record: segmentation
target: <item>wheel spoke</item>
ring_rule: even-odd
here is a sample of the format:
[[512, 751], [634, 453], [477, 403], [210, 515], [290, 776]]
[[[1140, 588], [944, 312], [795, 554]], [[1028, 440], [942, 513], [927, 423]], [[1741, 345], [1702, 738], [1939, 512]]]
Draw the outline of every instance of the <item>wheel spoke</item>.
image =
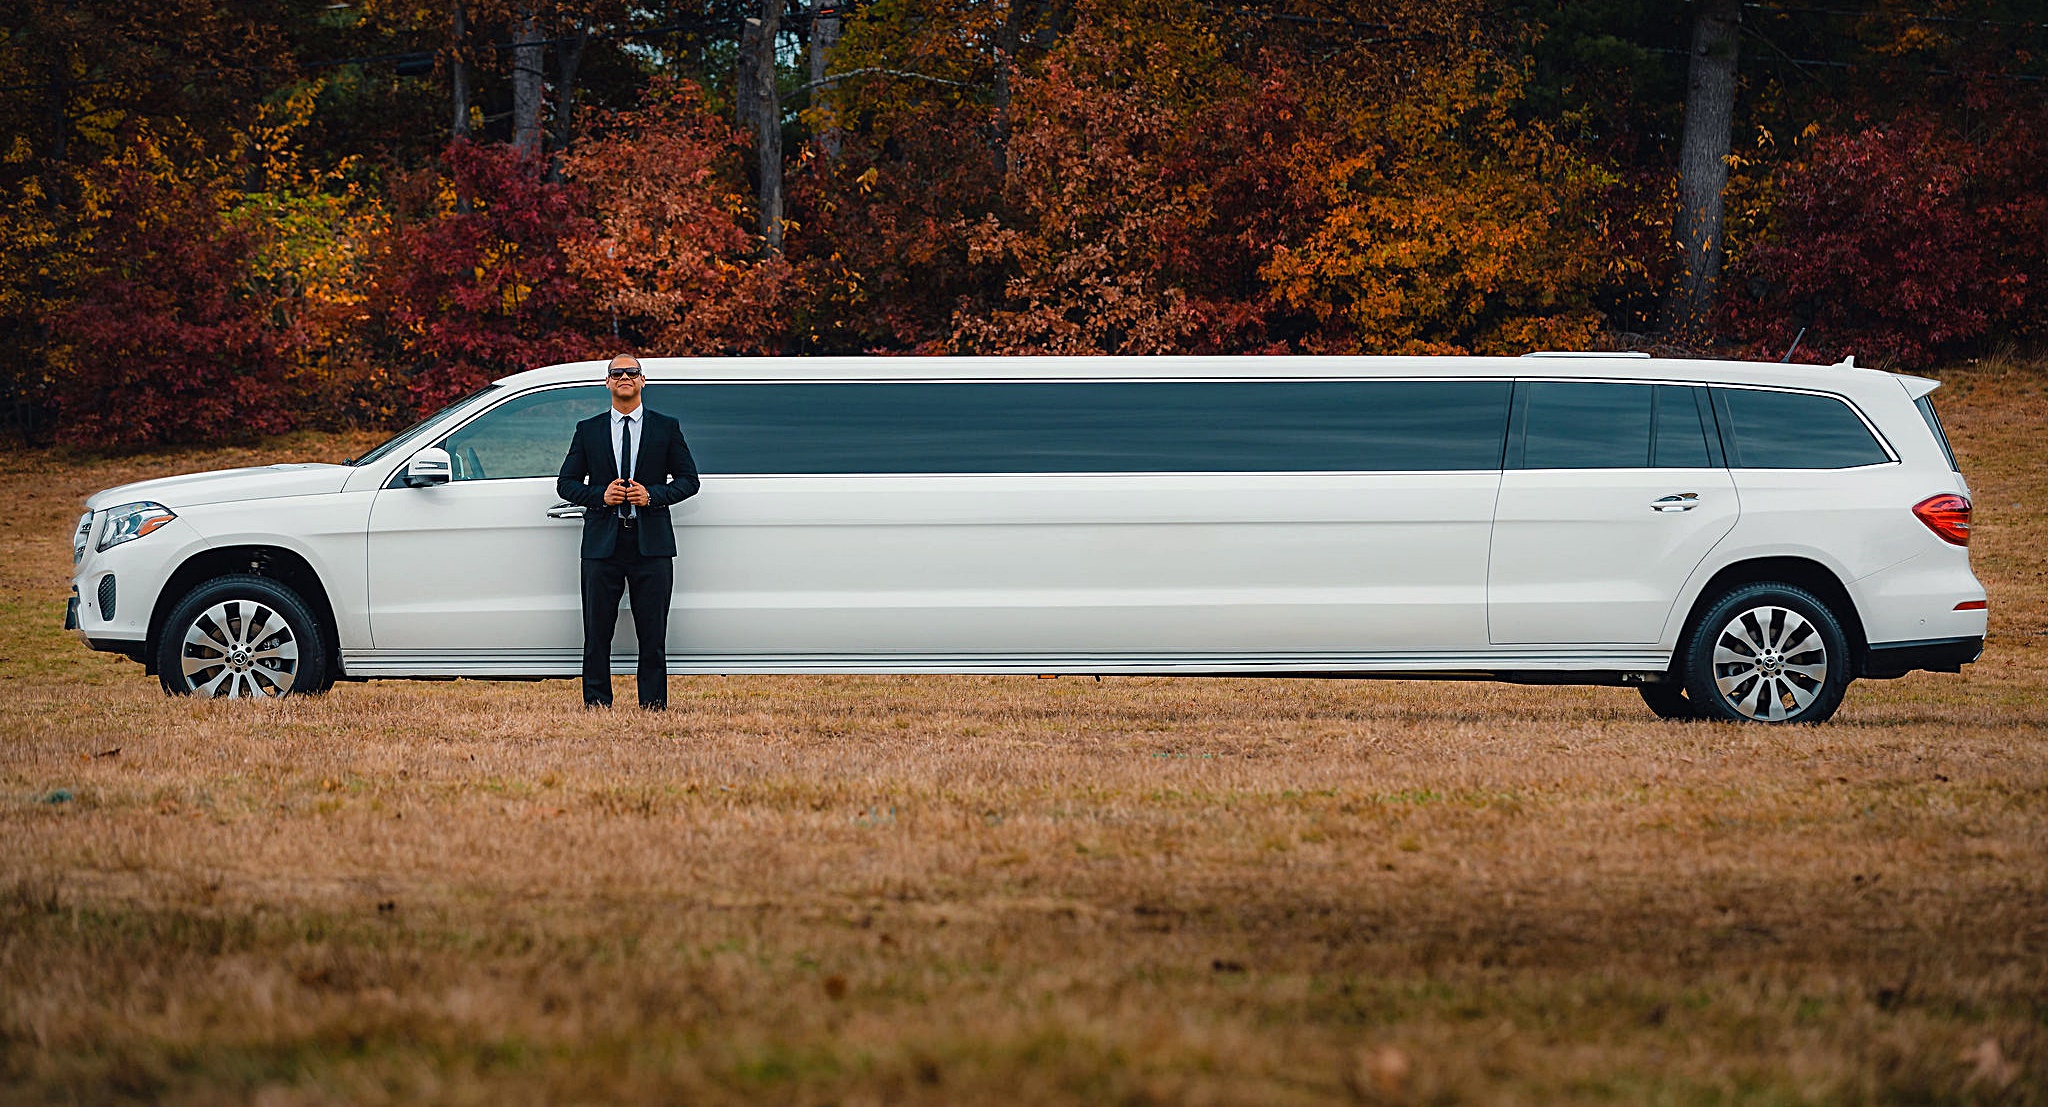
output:
[[286, 670], [278, 670], [258, 666], [251, 669], [249, 673], [252, 683], [262, 695], [275, 697], [285, 695], [289, 690], [295, 678], [294, 672]]
[[1754, 665], [1754, 660], [1752, 656], [1743, 654], [1729, 648], [1725, 636], [1723, 641], [1716, 646], [1713, 662], [1716, 667], [1731, 665], [1737, 665], [1747, 667]]
[[1759, 680], [1755, 700], [1749, 712], [1753, 717], [1761, 718], [1767, 721], [1775, 721], [1782, 712], [1782, 704], [1778, 697], [1774, 680], [1767, 677]]
[[210, 612], [193, 622], [184, 636], [184, 643], [188, 650], [194, 646], [215, 651], [220, 656], [225, 657], [233, 648], [226, 642], [219, 624], [213, 621]]
[[1816, 664], [1793, 664], [1789, 663], [1784, 667], [1787, 674], [1795, 674], [1817, 684], [1825, 682], [1827, 674], [1827, 667], [1824, 660]]
[[193, 656], [189, 654], [181, 659], [181, 669], [189, 684], [195, 683], [200, 674], [215, 668], [226, 668], [225, 659], [218, 657]]
[[252, 648], [264, 641], [270, 633], [269, 626], [273, 614], [268, 608], [256, 606], [253, 615], [245, 625], [243, 644], [247, 647]]
[[1761, 627], [1756, 623], [1756, 612], [1745, 612], [1729, 625], [1724, 637], [1734, 637], [1738, 645], [1747, 648], [1752, 656], [1760, 655], [1767, 649]]
[[1717, 687], [1725, 699], [1740, 709], [1741, 703], [1753, 686], [1751, 682], [1758, 679], [1753, 669], [1716, 677]]
[[223, 684], [231, 679], [234, 673], [226, 665], [222, 665], [219, 673], [202, 684], [195, 684], [192, 689], [195, 694], [202, 697], [211, 698], [219, 695]]

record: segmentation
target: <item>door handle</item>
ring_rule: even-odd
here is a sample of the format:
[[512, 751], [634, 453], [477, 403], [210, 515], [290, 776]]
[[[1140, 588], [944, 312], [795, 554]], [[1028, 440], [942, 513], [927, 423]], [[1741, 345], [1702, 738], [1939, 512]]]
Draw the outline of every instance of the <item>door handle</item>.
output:
[[576, 505], [563, 501], [548, 509], [547, 516], [552, 519], [583, 519], [586, 514], [586, 509], [580, 505]]
[[1691, 510], [1698, 505], [1699, 497], [1695, 491], [1667, 496], [1659, 499], [1651, 503], [1652, 510], [1661, 513], [1683, 512]]

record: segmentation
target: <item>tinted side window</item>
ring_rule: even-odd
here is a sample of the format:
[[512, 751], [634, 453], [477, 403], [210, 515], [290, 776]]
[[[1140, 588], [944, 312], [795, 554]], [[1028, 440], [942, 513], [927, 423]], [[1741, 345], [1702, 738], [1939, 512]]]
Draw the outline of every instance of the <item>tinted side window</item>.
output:
[[1526, 391], [1526, 434], [1522, 466], [1533, 469], [1640, 468], [1650, 464], [1653, 388], [1647, 385], [1582, 382], [1537, 382], [1524, 382], [1519, 386]]
[[647, 388], [648, 405], [679, 418], [701, 471], [714, 474], [1485, 470], [1499, 468], [1510, 386], [1505, 382], [1161, 382], [661, 384]]
[[1918, 398], [1915, 403], [1924, 421], [1937, 440], [1952, 471], [1960, 472], [1960, 467], [1934, 407], [1931, 393]]
[[576, 422], [605, 410], [611, 401], [603, 386], [587, 385], [536, 392], [508, 401], [450, 435], [444, 444], [453, 461], [453, 476], [456, 481], [552, 476], [560, 471]]
[[1833, 469], [1887, 462], [1889, 457], [1858, 416], [1841, 399], [1818, 395], [1716, 387], [1715, 394], [1722, 411], [1728, 416], [1723, 425], [1730, 449], [1729, 465], [1743, 468]]
[[1698, 397], [1705, 391], [1686, 386], [1658, 385], [1655, 389], [1655, 411], [1652, 465], [1656, 467], [1698, 468], [1712, 465], [1706, 435], [1704, 417]]

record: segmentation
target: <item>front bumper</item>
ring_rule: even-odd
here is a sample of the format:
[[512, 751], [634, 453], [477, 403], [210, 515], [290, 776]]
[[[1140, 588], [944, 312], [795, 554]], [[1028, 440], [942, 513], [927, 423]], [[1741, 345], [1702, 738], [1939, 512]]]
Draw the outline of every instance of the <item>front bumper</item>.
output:
[[1873, 643], [1867, 649], [1860, 675], [1867, 678], [1888, 679], [1903, 676], [1912, 671], [1960, 672], [1963, 665], [1973, 663], [1981, 657], [1985, 640], [1983, 636], [1957, 637], [1893, 643]]

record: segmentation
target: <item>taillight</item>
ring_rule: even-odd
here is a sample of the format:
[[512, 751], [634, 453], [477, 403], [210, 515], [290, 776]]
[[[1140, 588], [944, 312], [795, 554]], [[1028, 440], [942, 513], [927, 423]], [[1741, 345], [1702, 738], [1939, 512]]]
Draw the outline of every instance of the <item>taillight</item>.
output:
[[1940, 538], [1955, 545], [1967, 546], [1970, 538], [1972, 505], [1966, 497], [1951, 493], [1935, 495], [1913, 506], [1913, 513]]

